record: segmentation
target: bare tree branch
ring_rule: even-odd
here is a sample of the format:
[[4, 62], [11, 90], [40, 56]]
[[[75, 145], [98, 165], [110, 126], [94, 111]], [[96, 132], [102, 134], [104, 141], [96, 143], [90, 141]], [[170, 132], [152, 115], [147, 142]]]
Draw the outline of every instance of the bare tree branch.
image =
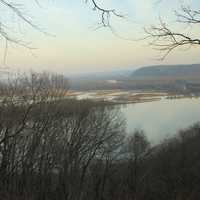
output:
[[[17, 23], [23, 22], [27, 25], [38, 31], [43, 33], [44, 34], [49, 34], [43, 30], [31, 20], [29, 16], [26, 16], [24, 11], [23, 9], [23, 5], [12, 2], [5, 0], [0, 0], [0, 6], [11, 13], [17, 16], [18, 20]], [[16, 44], [24, 47], [29, 49], [33, 49], [34, 48], [30, 47], [30, 43], [26, 42], [22, 39], [20, 39], [16, 36], [16, 33], [11, 34], [11, 32], [7, 25], [7, 22], [2, 22], [4, 21], [0, 19], [0, 37], [8, 42]], [[37, 3], [38, 5], [38, 1], [37, 0], [33, 0]]]
[[119, 18], [124, 18], [124, 15], [119, 14], [115, 9], [107, 9], [100, 6], [96, 1], [97, 0], [85, 0], [86, 3], [90, 1], [93, 5], [93, 9], [94, 11], [98, 10], [100, 13], [101, 19], [100, 26], [97, 28], [106, 27], [111, 27], [110, 20], [111, 17], [114, 16], [118, 17]]
[[[199, 35], [194, 36], [191, 32], [186, 34], [186, 33], [179, 31], [175, 31], [166, 23], [160, 18], [160, 22], [158, 26], [154, 25], [148, 28], [144, 29], [147, 35], [146, 39], [151, 39], [150, 45], [153, 46], [154, 49], [158, 50], [164, 54], [160, 57], [162, 61], [167, 56], [174, 50], [180, 47], [185, 47], [189, 48], [193, 46], [200, 46], [200, 40]], [[190, 26], [199, 25], [200, 23], [200, 10], [193, 10], [189, 7], [186, 7], [182, 6], [180, 12], [176, 11], [175, 12], [177, 19], [178, 26], [183, 23], [184, 24]]]

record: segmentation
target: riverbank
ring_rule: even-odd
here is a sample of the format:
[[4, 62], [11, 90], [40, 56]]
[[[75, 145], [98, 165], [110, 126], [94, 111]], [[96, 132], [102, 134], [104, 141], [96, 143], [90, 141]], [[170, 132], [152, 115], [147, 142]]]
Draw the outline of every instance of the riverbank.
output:
[[68, 98], [74, 98], [79, 100], [88, 99], [98, 101], [106, 101], [111, 103], [120, 104], [140, 103], [159, 101], [163, 99], [173, 99], [192, 98], [198, 98], [199, 96], [200, 95], [188, 94], [181, 94], [171, 93], [152, 91], [147, 91], [131, 90], [127, 91], [123, 90], [93, 90], [91, 91], [69, 91], [67, 95]]

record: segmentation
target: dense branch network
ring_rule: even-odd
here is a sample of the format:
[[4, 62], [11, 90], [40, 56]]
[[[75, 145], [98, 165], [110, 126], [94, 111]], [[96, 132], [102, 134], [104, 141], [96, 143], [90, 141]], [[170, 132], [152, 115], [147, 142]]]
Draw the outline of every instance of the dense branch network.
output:
[[[160, 19], [160, 24], [157, 26], [152, 26], [149, 28], [145, 28], [145, 30], [148, 39], [149, 38], [153, 40], [149, 44], [155, 48], [155, 49], [160, 51], [164, 53], [161, 59], [163, 59], [171, 52], [175, 49], [183, 46], [187, 47], [196, 46], [200, 46], [200, 39], [196, 32], [196, 34], [195, 35], [190, 32], [191, 33], [186, 33], [178, 31], [175, 31], [167, 24]], [[186, 7], [182, 6], [181, 11], [182, 12], [175, 11], [175, 16], [176, 14], [178, 24], [184, 24], [190, 26], [194, 29], [194, 25], [200, 25], [200, 10], [194, 10], [189, 7]]]

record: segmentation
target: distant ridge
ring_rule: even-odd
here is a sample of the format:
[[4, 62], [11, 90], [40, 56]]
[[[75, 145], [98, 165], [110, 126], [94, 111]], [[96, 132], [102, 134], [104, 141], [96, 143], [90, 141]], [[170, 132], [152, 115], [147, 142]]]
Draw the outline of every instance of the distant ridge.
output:
[[154, 79], [173, 78], [173, 79], [194, 78], [200, 77], [200, 64], [190, 64], [188, 65], [159, 65], [143, 67], [139, 69], [134, 71], [131, 75], [131, 78], [134, 79], [138, 80]]
[[81, 80], [109, 80], [124, 79], [129, 78], [133, 71], [132, 69], [126, 69], [122, 70], [117, 70], [101, 72], [88, 73], [78, 74], [73, 75], [69, 77], [72, 80], [78, 80], [76, 79]]

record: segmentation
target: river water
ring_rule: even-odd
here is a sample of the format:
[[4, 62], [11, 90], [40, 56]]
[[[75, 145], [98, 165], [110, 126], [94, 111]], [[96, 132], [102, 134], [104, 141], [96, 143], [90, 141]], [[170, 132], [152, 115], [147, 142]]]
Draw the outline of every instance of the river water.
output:
[[121, 110], [127, 121], [127, 130], [129, 134], [135, 130], [133, 129], [143, 129], [145, 132], [149, 140], [153, 143], [157, 143], [166, 138], [172, 137], [178, 130], [186, 128], [194, 124], [195, 123], [200, 121], [200, 98], [190, 98], [186, 99], [175, 99], [171, 100], [167, 99], [163, 99], [159, 101], [141, 103], [133, 104], [129, 104], [121, 107]]

